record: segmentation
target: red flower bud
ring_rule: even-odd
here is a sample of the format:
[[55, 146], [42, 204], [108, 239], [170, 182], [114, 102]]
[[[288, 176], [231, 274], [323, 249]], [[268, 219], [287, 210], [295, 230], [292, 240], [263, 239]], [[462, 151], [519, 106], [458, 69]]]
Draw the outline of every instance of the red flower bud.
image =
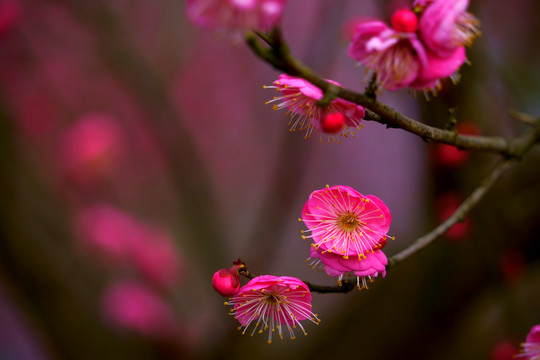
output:
[[415, 13], [413, 11], [406, 9], [402, 9], [397, 11], [392, 15], [391, 20], [392, 25], [396, 31], [401, 32], [415, 32], [418, 28], [418, 20]]
[[239, 290], [240, 286], [239, 274], [238, 271], [244, 265], [236, 265], [232, 267], [227, 269], [221, 269], [214, 273], [212, 281], [212, 284], [214, 288], [221, 296], [228, 297], [234, 296]]
[[321, 130], [325, 133], [338, 133], [343, 127], [345, 123], [345, 119], [343, 114], [338, 112], [332, 112], [334, 113], [329, 113], [324, 116], [321, 121]]

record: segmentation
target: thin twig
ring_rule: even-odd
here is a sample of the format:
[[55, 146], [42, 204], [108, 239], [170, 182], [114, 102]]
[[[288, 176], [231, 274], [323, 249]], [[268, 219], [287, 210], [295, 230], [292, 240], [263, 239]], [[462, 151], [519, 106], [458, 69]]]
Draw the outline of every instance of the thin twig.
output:
[[411, 245], [389, 259], [389, 267], [394, 265], [427, 246], [458, 222], [463, 220], [465, 217], [479, 201], [483, 198], [486, 193], [502, 175], [506, 171], [518, 160], [513, 159], [509, 159], [499, 163], [489, 175], [465, 200], [454, 212], [452, 215], [430, 232], [419, 238]]

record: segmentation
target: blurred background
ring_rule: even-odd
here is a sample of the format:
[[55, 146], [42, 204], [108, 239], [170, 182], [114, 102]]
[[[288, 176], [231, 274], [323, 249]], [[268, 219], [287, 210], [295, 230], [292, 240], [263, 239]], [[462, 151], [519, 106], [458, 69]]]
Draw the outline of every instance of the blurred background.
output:
[[[305, 324], [309, 335], [266, 345], [266, 335], [242, 336], [221, 297], [211, 289], [211, 274], [240, 257], [254, 274], [290, 275], [315, 283], [333, 285], [335, 281], [305, 265], [310, 245], [299, 237], [302, 224], [296, 221], [311, 191], [339, 183], [382, 198], [393, 214], [391, 234], [397, 237], [384, 251], [391, 257], [448, 216], [491, 170], [499, 156], [485, 153], [467, 153], [436, 144], [427, 144], [412, 134], [367, 122], [354, 139], [331, 145], [288, 132], [287, 116], [263, 104], [274, 95], [261, 86], [271, 84], [280, 74], [256, 59], [243, 44], [232, 45], [226, 39], [189, 23], [180, 0], [0, 0], [0, 359], [200, 359], [277, 358], [316, 359], [354, 357], [360, 359], [511, 359], [531, 326], [540, 323], [540, 149], [534, 149], [493, 188], [470, 216], [425, 250], [393, 268], [366, 291], [344, 294], [313, 294], [313, 308], [322, 320], [321, 325]], [[540, 115], [539, 2], [535, 0], [473, 1], [469, 10], [482, 20], [483, 34], [468, 52], [471, 65], [463, 67], [461, 83], [445, 87], [439, 97], [430, 101], [403, 91], [382, 93], [382, 101], [431, 125], [445, 126], [449, 107], [456, 107], [460, 132], [513, 137], [526, 130], [526, 126], [506, 116], [509, 109]], [[331, 0], [289, 0], [282, 27], [294, 54], [325, 77], [362, 92], [366, 75], [347, 55], [350, 24], [361, 19], [388, 18], [394, 10], [411, 4], [405, 1]]]

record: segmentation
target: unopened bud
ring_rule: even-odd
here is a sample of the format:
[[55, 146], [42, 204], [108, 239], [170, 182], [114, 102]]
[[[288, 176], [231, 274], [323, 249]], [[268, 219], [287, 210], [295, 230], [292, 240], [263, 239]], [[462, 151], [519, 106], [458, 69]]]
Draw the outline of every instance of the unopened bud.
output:
[[332, 112], [334, 113], [329, 113], [324, 116], [321, 121], [321, 129], [324, 133], [328, 133], [332, 134], [337, 133], [342, 129], [345, 123], [344, 114], [337, 112]]
[[418, 20], [416, 15], [413, 11], [406, 9], [402, 9], [397, 11], [392, 15], [391, 20], [392, 25], [396, 31], [401, 32], [415, 32], [418, 28]]
[[230, 297], [235, 295], [239, 291], [240, 283], [238, 269], [243, 266], [237, 265], [232, 267], [227, 269], [221, 269], [214, 273], [212, 281], [212, 284], [215, 290], [221, 295], [225, 297]]

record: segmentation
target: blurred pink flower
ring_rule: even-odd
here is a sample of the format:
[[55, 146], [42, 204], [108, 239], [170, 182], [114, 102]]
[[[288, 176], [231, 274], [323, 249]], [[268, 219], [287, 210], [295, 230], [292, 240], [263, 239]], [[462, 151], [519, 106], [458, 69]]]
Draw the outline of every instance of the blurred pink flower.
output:
[[540, 324], [532, 327], [528, 334], [524, 343], [522, 343], [522, 349], [520, 353], [515, 358], [524, 358], [528, 360], [540, 360]]
[[[287, 109], [290, 113], [291, 119], [289, 123], [291, 132], [296, 130], [305, 131], [305, 138], [311, 137], [312, 134], [318, 130], [330, 134], [331, 132], [325, 131], [321, 124], [327, 114], [332, 113], [338, 113], [342, 114], [344, 118], [344, 122], [343, 127], [335, 134], [343, 137], [356, 136], [352, 128], [361, 128], [360, 123], [366, 112], [363, 107], [338, 98], [334, 100], [326, 107], [322, 107], [317, 104], [323, 97], [323, 92], [317, 87], [305, 80], [300, 78], [292, 77], [286, 74], [281, 74], [272, 86], [265, 86], [265, 88], [272, 88], [277, 90], [282, 95], [266, 102], [266, 104], [277, 102], [273, 107], [274, 110]], [[333, 135], [329, 135], [327, 139], [339, 142]], [[331, 80], [326, 80], [337, 86], [342, 86], [338, 83]]]
[[235, 33], [252, 30], [268, 31], [280, 22], [286, 2], [286, 0], [187, 0], [186, 3], [188, 16], [194, 23], [198, 25], [220, 30], [227, 30]]
[[500, 258], [500, 267], [502, 275], [505, 281], [509, 284], [514, 284], [520, 280], [524, 273], [527, 261], [524, 255], [520, 250], [510, 249], [503, 252]]
[[103, 204], [88, 207], [78, 213], [76, 220], [76, 228], [77, 234], [83, 245], [98, 256], [115, 265], [125, 264], [130, 258], [133, 245], [140, 238], [141, 227], [130, 215], [125, 212], [110, 205]]
[[[460, 205], [462, 201], [461, 196], [455, 193], [447, 193], [437, 196], [435, 207], [439, 222], [442, 222], [451, 216]], [[467, 239], [471, 232], [471, 222], [470, 217], [466, 217], [463, 221], [457, 223], [450, 228], [445, 234], [448, 239], [457, 242], [463, 241]]]
[[428, 92], [435, 93], [442, 87], [441, 80], [448, 77], [456, 84], [459, 80], [458, 70], [467, 61], [464, 47], [458, 47], [450, 56], [443, 58], [439, 57], [428, 51], [426, 53], [426, 63], [421, 68], [415, 80], [408, 85], [409, 87], [420, 90], [424, 90]]
[[363, 65], [377, 73], [377, 81], [385, 88], [391, 90], [396, 90], [407, 86], [413, 82], [417, 77], [421, 68], [427, 64], [427, 56], [423, 45], [417, 36], [415, 32], [401, 32], [391, 28], [382, 22], [378, 21], [371, 21], [357, 25], [355, 34], [349, 47], [349, 56], [358, 61]]
[[163, 339], [173, 337], [177, 332], [178, 326], [176, 321], [176, 317], [170, 305], [163, 300], [160, 296], [141, 283], [125, 281], [116, 283], [106, 289], [102, 299], [102, 304], [103, 312], [107, 319], [117, 326], [123, 328], [133, 331], [147, 337], [155, 339]]
[[149, 226], [140, 222], [125, 212], [109, 205], [94, 205], [83, 210], [78, 214], [76, 224], [77, 232], [84, 245], [98, 256], [114, 265], [134, 267], [146, 279], [159, 286], [170, 288], [178, 282], [181, 274], [181, 261], [170, 235], [161, 229]]
[[492, 350], [491, 356], [491, 360], [513, 360], [515, 355], [519, 350], [517, 346], [510, 341], [506, 340], [499, 343], [494, 346]]
[[83, 116], [65, 132], [61, 145], [63, 166], [66, 173], [69, 177], [81, 185], [91, 186], [112, 174], [117, 167], [123, 149], [124, 141], [121, 127], [114, 119], [107, 115], [99, 113], [92, 113]]
[[7, 33], [17, 22], [19, 20], [21, 12], [21, 5], [18, 0], [0, 0], [0, 37]]
[[214, 289], [222, 296], [226, 297], [230, 297], [234, 295], [238, 292], [240, 287], [239, 272], [238, 272], [240, 268], [245, 266], [242, 264], [237, 264], [230, 268], [225, 269], [221, 269], [215, 272], [212, 279], [212, 284]]
[[302, 211], [302, 220], [308, 228], [307, 232], [312, 234], [301, 236], [305, 239], [310, 237], [313, 241], [313, 246], [322, 252], [334, 253], [347, 260], [350, 256], [358, 258], [358, 260], [365, 259], [367, 254], [382, 248], [386, 244], [387, 236], [391, 221], [391, 215], [387, 206], [378, 197], [371, 195], [366, 196], [347, 186], [340, 185], [316, 190], [311, 194]]
[[480, 21], [471, 14], [466, 11], [470, 0], [416, 0], [413, 6], [423, 12], [420, 19], [420, 31], [421, 37], [427, 48], [437, 56], [441, 58], [446, 58], [452, 56], [457, 49], [464, 46], [470, 46], [473, 42], [480, 34]]
[[351, 258], [345, 259], [343, 256], [311, 247], [310, 250], [310, 258], [307, 260], [309, 265], [314, 269], [320, 270], [324, 269], [329, 276], [338, 277], [338, 283], [341, 283], [345, 276], [351, 273], [357, 278], [357, 285], [358, 289], [368, 289], [367, 283], [370, 282], [380, 274], [385, 278], [386, 273], [385, 269], [388, 262], [386, 255], [380, 250], [368, 253], [363, 259]]
[[133, 244], [132, 253], [133, 263], [145, 278], [155, 284], [167, 288], [173, 288], [179, 280], [181, 275], [181, 260], [178, 252], [174, 245], [174, 242], [168, 233], [161, 229], [145, 227], [141, 229], [141, 236]]
[[[443, 167], [455, 168], [464, 165], [471, 155], [470, 151], [461, 150], [454, 146], [441, 143], [435, 143], [432, 149], [433, 150], [432, 155], [434, 164]], [[459, 134], [472, 135], [479, 135], [480, 131], [477, 125], [469, 121], [459, 123], [456, 130]]]
[[236, 317], [241, 324], [240, 328], [244, 335], [251, 323], [256, 322], [251, 332], [252, 336], [260, 326], [259, 334], [268, 328], [268, 343], [272, 343], [272, 335], [276, 331], [282, 340], [284, 333], [288, 333], [291, 339], [296, 338], [293, 329], [298, 326], [303, 332], [307, 334], [300, 321], [307, 320], [317, 324], [321, 321], [311, 310], [311, 294], [307, 285], [300, 280], [296, 278], [286, 276], [278, 277], [270, 275], [262, 275], [251, 280], [230, 300], [225, 304], [234, 306], [230, 314]]

